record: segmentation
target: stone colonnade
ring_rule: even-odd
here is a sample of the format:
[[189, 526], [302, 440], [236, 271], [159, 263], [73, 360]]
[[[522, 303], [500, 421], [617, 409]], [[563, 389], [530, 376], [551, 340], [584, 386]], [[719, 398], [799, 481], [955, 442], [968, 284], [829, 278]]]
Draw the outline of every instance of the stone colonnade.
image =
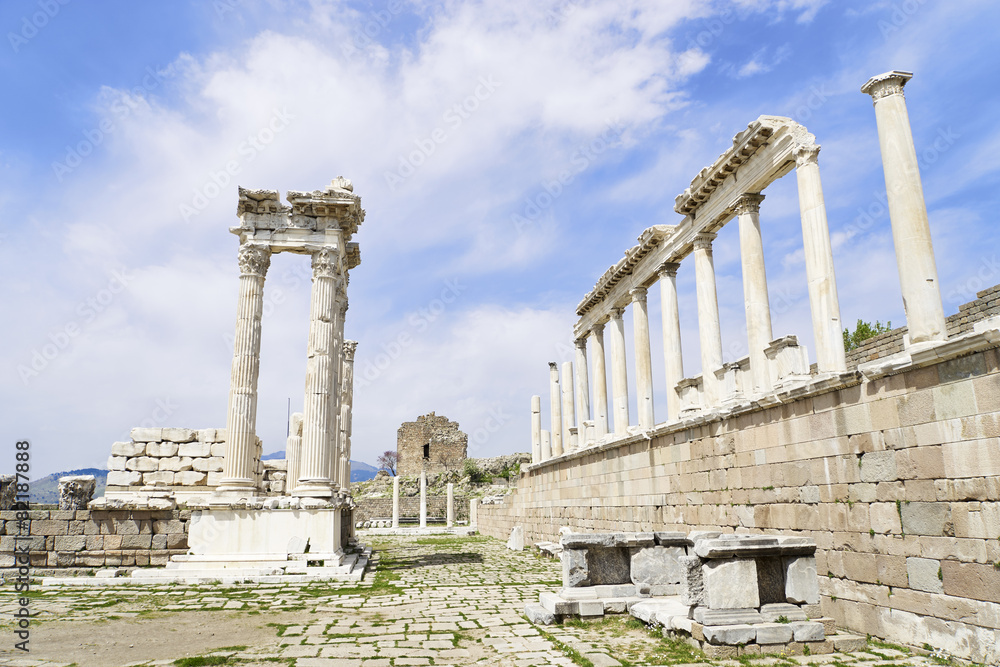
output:
[[[422, 471], [420, 477], [420, 490], [419, 523], [420, 528], [427, 528], [427, 485], [426, 472]], [[400, 477], [396, 475], [393, 480], [392, 515], [392, 528], [400, 528]], [[454, 483], [447, 483], [446, 491], [447, 495], [446, 508], [446, 527], [453, 527], [455, 522], [454, 491]]]
[[[792, 169], [796, 172], [806, 271], [818, 376], [832, 376], [847, 371], [830, 235], [818, 163], [820, 147], [802, 126], [786, 118], [763, 116], [734, 138], [734, 147], [701, 173], [677, 200], [676, 211], [687, 216], [676, 226], [657, 226], [645, 231], [623, 261], [610, 269], [577, 309], [580, 321], [575, 328], [576, 363], [563, 363], [562, 396], [556, 363], [550, 363], [551, 431], [541, 431], [540, 396], [532, 396], [532, 459], [534, 463], [601, 442], [652, 429], [656, 424], [652, 396], [652, 374], [646, 297], [649, 286], [659, 281], [667, 397], [666, 422], [675, 422], [688, 414], [719, 409], [735, 402], [756, 401], [810, 377], [808, 357], [793, 335], [773, 340], [761, 228], [762, 189]], [[916, 155], [902, 89], [911, 73], [894, 71], [872, 78], [861, 90], [873, 97], [886, 182], [892, 231], [911, 345], [945, 340], [945, 320]], [[747, 358], [723, 364], [721, 329], [712, 246], [717, 230], [735, 216], [738, 221], [747, 331]], [[676, 277], [682, 261], [689, 253], [694, 255], [701, 377], [684, 378]], [[637, 422], [630, 415], [628, 368], [625, 351], [624, 310], [632, 306]], [[609, 406], [605, 337], [606, 325], [610, 324], [612, 394]], [[566, 398], [566, 387], [575, 373], [576, 404]], [[587, 367], [587, 341], [591, 344], [591, 374]]]

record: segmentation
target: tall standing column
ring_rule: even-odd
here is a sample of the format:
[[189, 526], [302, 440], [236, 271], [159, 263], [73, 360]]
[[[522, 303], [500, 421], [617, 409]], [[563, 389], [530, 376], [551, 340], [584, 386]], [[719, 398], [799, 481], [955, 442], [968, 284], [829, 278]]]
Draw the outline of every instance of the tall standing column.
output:
[[631, 289], [633, 320], [637, 393], [637, 409], [639, 426], [643, 429], [651, 429], [655, 424], [653, 393], [653, 386], [647, 304], [647, 290], [644, 286]]
[[580, 439], [578, 445], [581, 449], [585, 444], [583, 440], [583, 423], [591, 419], [590, 410], [590, 395], [587, 360], [586, 338], [582, 338], [575, 341], [576, 353], [575, 375], [576, 383], [576, 423]]
[[392, 512], [392, 528], [399, 528], [400, 518], [400, 479], [398, 475], [393, 477], [393, 489]]
[[427, 524], [427, 484], [426, 471], [421, 471], [420, 482], [420, 511], [419, 524], [420, 528], [425, 528]]
[[846, 370], [846, 355], [843, 343], [838, 294], [834, 269], [832, 248], [818, 163], [819, 145], [811, 144], [795, 149], [796, 171], [805, 262], [816, 351], [817, 368], [821, 372], [841, 372]]
[[333, 389], [329, 396], [329, 410], [333, 418], [329, 421], [326, 445], [328, 452], [329, 477], [334, 491], [343, 486], [340, 474], [342, 452], [341, 427], [341, 410], [343, 395], [342, 379], [344, 359], [344, 330], [348, 301], [346, 291], [346, 281], [344, 281], [336, 297], [336, 309], [335, 330], [331, 360], [331, 385]]
[[695, 236], [694, 247], [698, 317], [703, 389], [708, 405], [716, 405], [719, 401], [720, 392], [715, 372], [722, 364], [722, 347], [720, 323], [712, 249], [711, 244], [717, 236], [713, 233], [702, 233]]
[[531, 397], [531, 424], [532, 462], [537, 463], [542, 460], [541, 437], [541, 420], [540, 405], [541, 397], [536, 395]]
[[292, 495], [292, 491], [298, 483], [301, 451], [302, 413], [293, 413], [290, 418], [289, 429], [289, 434], [286, 441], [286, 472], [285, 495]]
[[454, 526], [454, 483], [448, 482], [446, 490], [447, 495], [446, 518], [446, 524], [449, 528]]
[[541, 430], [541, 460], [544, 461], [552, 458], [551, 442], [550, 437], [550, 432], [547, 430]]
[[577, 444], [574, 440], [570, 431], [575, 425], [574, 387], [573, 368], [572, 362], [564, 362], [562, 366], [561, 387], [562, 403], [561, 407], [563, 431], [565, 435], [564, 444], [564, 452], [568, 453], [576, 449]]
[[218, 487], [218, 492], [254, 493], [256, 488], [253, 465], [256, 437], [255, 433], [261, 328], [265, 276], [270, 263], [271, 252], [269, 246], [247, 242], [239, 248], [240, 284], [230, 390], [227, 413], [227, 443], [223, 466], [223, 477]]
[[594, 383], [594, 432], [595, 440], [599, 440], [609, 432], [608, 411], [608, 401], [604, 333], [605, 325], [601, 323], [594, 326], [592, 332], [594, 351], [593, 367]]
[[469, 523], [470, 527], [473, 526], [477, 526], [478, 522], [478, 512], [479, 500], [475, 498], [470, 499], [470, 516]]
[[559, 456], [563, 453], [562, 434], [561, 396], [558, 365], [554, 362], [549, 362], [550, 374], [550, 413], [551, 453], [553, 457]]
[[612, 385], [614, 405], [614, 434], [619, 435], [627, 434], [630, 418], [629, 413], [627, 367], [623, 318], [624, 308], [614, 308], [611, 312], [611, 341], [612, 363]]
[[755, 393], [767, 393], [772, 388], [768, 363], [764, 350], [772, 341], [772, 331], [762, 238], [760, 229], [759, 210], [764, 195], [752, 193], [746, 193], [737, 199], [735, 209], [738, 218], [741, 260], [751, 376]]
[[335, 382], [336, 374], [338, 296], [341, 281], [338, 274], [338, 256], [334, 249], [325, 248], [312, 254], [313, 282], [310, 313], [309, 347], [306, 374], [306, 387], [304, 405], [303, 438], [299, 484], [294, 491], [297, 496], [330, 497], [332, 492], [330, 439], [337, 421], [337, 414], [332, 409], [331, 395], [339, 393], [339, 387]]
[[343, 345], [342, 384], [342, 392], [340, 418], [340, 448], [341, 456], [340, 460], [339, 481], [342, 488], [349, 490], [351, 481], [351, 468], [350, 464], [351, 450], [352, 420], [353, 396], [354, 363], [357, 341], [346, 340]]
[[667, 392], [668, 421], [677, 421], [680, 410], [680, 398], [676, 391], [676, 384], [683, 379], [683, 364], [676, 278], [679, 263], [667, 262], [658, 269], [661, 297], [662, 332]]
[[903, 92], [903, 88], [913, 74], [908, 72], [893, 71], [872, 78], [860, 89], [873, 98], [887, 191], [887, 199], [910, 343], [945, 340], [947, 332], [927, 213], [919, 171], [919, 167]]

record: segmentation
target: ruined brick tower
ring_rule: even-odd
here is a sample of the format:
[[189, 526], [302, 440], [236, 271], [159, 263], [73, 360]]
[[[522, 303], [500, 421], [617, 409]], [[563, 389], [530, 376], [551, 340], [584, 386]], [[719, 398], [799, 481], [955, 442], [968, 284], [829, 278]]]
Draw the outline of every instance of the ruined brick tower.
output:
[[416, 421], [403, 423], [397, 433], [397, 451], [398, 461], [397, 475], [418, 475], [423, 470], [433, 473], [460, 468], [467, 456], [468, 435], [460, 430], [457, 422], [449, 421], [447, 417], [432, 413], [418, 417]]

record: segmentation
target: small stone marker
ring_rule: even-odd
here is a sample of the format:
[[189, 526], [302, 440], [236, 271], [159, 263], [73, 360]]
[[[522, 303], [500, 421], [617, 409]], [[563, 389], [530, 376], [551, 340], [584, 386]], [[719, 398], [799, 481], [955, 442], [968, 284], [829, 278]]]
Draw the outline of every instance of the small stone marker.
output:
[[512, 530], [509, 538], [507, 542], [507, 548], [511, 550], [520, 551], [524, 549], [524, 532], [522, 526], [515, 526]]

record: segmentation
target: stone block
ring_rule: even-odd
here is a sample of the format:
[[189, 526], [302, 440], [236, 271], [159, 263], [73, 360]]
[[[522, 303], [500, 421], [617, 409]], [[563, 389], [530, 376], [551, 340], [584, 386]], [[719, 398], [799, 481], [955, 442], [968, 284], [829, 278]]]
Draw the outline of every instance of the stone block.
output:
[[68, 535], [68, 521], [44, 520], [33, 520], [31, 523], [31, 535], [51, 536], [62, 535]]
[[210, 454], [213, 457], [224, 457], [226, 452], [226, 442], [217, 442], [212, 444]]
[[122, 541], [121, 549], [147, 549], [151, 548], [152, 542], [152, 535], [149, 534], [141, 535], [124, 535]]
[[187, 549], [188, 545], [187, 539], [187, 535], [183, 533], [167, 533], [166, 549]]
[[897, 479], [895, 452], [893, 450], [870, 452], [862, 455], [861, 460], [861, 480], [864, 482], [872, 482], [893, 481]]
[[139, 485], [142, 480], [142, 473], [135, 471], [121, 471], [113, 470], [108, 473], [107, 482], [107, 486], [124, 486]]
[[590, 618], [604, 616], [604, 603], [600, 600], [580, 600], [577, 604], [578, 612], [581, 617], [586, 617]]
[[143, 484], [151, 486], [156, 485], [173, 485], [175, 473], [170, 471], [156, 471], [154, 472], [147, 472], [143, 474]]
[[56, 551], [62, 552], [81, 551], [85, 549], [87, 545], [87, 537], [83, 535], [61, 535], [55, 537], [54, 547]]
[[818, 604], [820, 600], [815, 556], [799, 556], [784, 558], [785, 576], [785, 587], [786, 601], [795, 604]]
[[835, 651], [845, 653], [852, 653], [864, 650], [867, 646], [867, 638], [861, 636], [843, 633], [833, 636], [831, 640]]
[[178, 455], [184, 457], [190, 457], [194, 458], [201, 457], [207, 457], [211, 456], [212, 444], [207, 442], [193, 441], [180, 444], [178, 448]]
[[781, 557], [766, 557], [755, 560], [757, 570], [758, 590], [759, 599], [761, 605], [785, 602], [786, 598], [784, 570], [784, 566]]
[[688, 537], [686, 533], [682, 532], [654, 532], [653, 535], [657, 546], [675, 546], [683, 548], [686, 547]]
[[162, 428], [162, 440], [177, 443], [184, 443], [192, 441], [197, 438], [197, 431], [192, 429], [180, 428]]
[[212, 456], [214, 457], [209, 458], [209, 463], [208, 472], [219, 472], [223, 471], [224, 461], [224, 457], [216, 457]]
[[124, 471], [127, 458], [123, 456], [110, 456], [107, 461], [107, 466], [110, 471]]
[[710, 644], [717, 645], [727, 645], [732, 646], [751, 643], [756, 639], [756, 631], [755, 626], [745, 625], [705, 626], [703, 630], [706, 639]]
[[517, 551], [522, 551], [524, 548], [524, 529], [520, 526], [514, 526], [511, 531], [509, 538], [506, 545], [507, 549]]
[[589, 574], [585, 549], [564, 549], [560, 555], [563, 568], [563, 575], [562, 580], [564, 588], [571, 588], [589, 585]]
[[167, 535], [164, 534], [160, 535], [151, 535], [151, 549], [167, 549]]
[[210, 472], [210, 467], [211, 467], [209, 458], [193, 458], [191, 461], [191, 466], [193, 471], [203, 472], [205, 473]]
[[553, 593], [544, 592], [539, 595], [539, 602], [548, 612], [558, 615], [571, 615], [577, 613], [577, 601], [568, 601]]
[[991, 564], [963, 563], [953, 560], [943, 560], [941, 564], [944, 594], [948, 595], [975, 599], [994, 603], [1000, 599], [1000, 572]]
[[144, 442], [116, 442], [112, 444], [111, 451], [112, 456], [131, 457], [135, 457], [144, 455], [146, 446]]
[[589, 590], [593, 592], [594, 597], [604, 598], [630, 597], [636, 595], [636, 589], [635, 585], [629, 584], [622, 584], [618, 585], [601, 585], [588, 587]]
[[628, 548], [592, 548], [586, 550], [587, 570], [590, 585], [617, 584], [622, 584], [631, 582], [630, 571], [630, 556]]
[[180, 485], [187, 486], [204, 485], [207, 478], [207, 473], [190, 470], [186, 471], [176, 472], [174, 476], [174, 485]]
[[221, 482], [223, 478], [223, 474], [221, 471], [217, 472], [208, 472], [207, 485], [213, 487], [218, 486]]
[[757, 643], [762, 645], [777, 644], [785, 644], [792, 641], [793, 635], [793, 630], [791, 624], [785, 623], [763, 623], [755, 626], [756, 630], [756, 639]]
[[705, 604], [712, 610], [756, 608], [760, 606], [756, 566], [754, 560], [744, 559], [731, 559], [710, 561], [701, 566], [705, 592]]
[[761, 623], [764, 619], [756, 609], [742, 609], [712, 610], [702, 606], [694, 608], [693, 616], [695, 621], [705, 626], [733, 625], [742, 624], [749, 624], [753, 625]]
[[87, 508], [93, 496], [96, 486], [96, 477], [91, 475], [62, 476], [58, 481], [59, 505], [60, 510], [73, 510], [74, 512], [64, 517], [56, 517], [54, 512], [52, 518], [61, 518], [72, 519], [75, 515], [75, 510]]
[[126, 470], [144, 472], [152, 472], [159, 469], [159, 464], [158, 459], [150, 457], [144, 456], [143, 457], [129, 458], [126, 463]]
[[761, 617], [768, 622], [776, 622], [782, 617], [788, 621], [803, 621], [807, 620], [807, 615], [803, 609], [797, 605], [786, 603], [777, 603], [773, 604], [763, 604], [760, 610]]
[[181, 466], [181, 461], [177, 456], [164, 458], [159, 459], [159, 470], [165, 470], [175, 472], [179, 471]]
[[593, 547], [604, 547], [609, 548], [615, 545], [615, 537], [613, 533], [569, 533], [561, 536], [560, 543], [564, 549], [587, 549]]
[[906, 561], [907, 575], [909, 588], [932, 593], [943, 593], [943, 571], [939, 560], [915, 557], [908, 557]]
[[630, 571], [631, 581], [636, 584], [645, 583], [656, 586], [680, 583], [682, 578], [682, 567], [678, 559], [686, 554], [684, 548], [676, 546], [654, 546], [656, 547], [636, 548], [631, 550]]
[[179, 471], [191, 471], [193, 468], [193, 461], [196, 460], [191, 457], [179, 457]]
[[556, 615], [548, 611], [539, 603], [528, 603], [525, 608], [525, 614], [530, 622], [537, 625], [551, 625], [557, 622]]
[[178, 450], [178, 446], [177, 443], [171, 442], [151, 442], [146, 445], [146, 456], [159, 458], [164, 457], [172, 457], [176, 455]]
[[908, 535], [921, 535], [936, 536], [953, 535], [954, 531], [951, 519], [951, 511], [949, 503], [929, 502], [903, 502], [900, 507], [903, 532]]
[[104, 550], [120, 550], [124, 536], [120, 534], [116, 534], [114, 535], [104, 535]]
[[825, 629], [822, 623], [816, 622], [796, 622], [790, 624], [793, 631], [793, 637], [795, 642], [820, 642], [825, 640]]
[[704, 604], [704, 583], [702, 572], [701, 558], [695, 556], [682, 556], [677, 559], [681, 567], [681, 602], [690, 605], [699, 605]]
[[738, 650], [736, 646], [726, 645], [719, 645], [705, 644], [702, 649], [706, 657], [717, 660], [735, 660], [738, 656]]
[[162, 428], [133, 428], [130, 434], [131, 439], [136, 442], [158, 442], [162, 440]]

